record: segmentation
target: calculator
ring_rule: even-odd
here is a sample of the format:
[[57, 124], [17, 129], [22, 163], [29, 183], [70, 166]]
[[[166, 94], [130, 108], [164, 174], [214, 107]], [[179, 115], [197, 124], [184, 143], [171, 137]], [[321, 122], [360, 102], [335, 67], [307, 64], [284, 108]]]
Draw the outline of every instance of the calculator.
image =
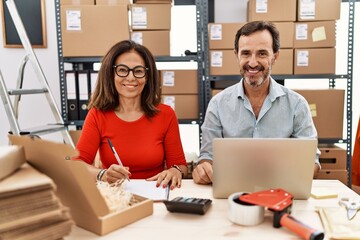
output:
[[195, 198], [177, 197], [169, 201], [164, 201], [164, 205], [165, 204], [168, 211], [173, 212], [186, 213], [204, 215], [211, 205], [212, 201], [211, 199]]

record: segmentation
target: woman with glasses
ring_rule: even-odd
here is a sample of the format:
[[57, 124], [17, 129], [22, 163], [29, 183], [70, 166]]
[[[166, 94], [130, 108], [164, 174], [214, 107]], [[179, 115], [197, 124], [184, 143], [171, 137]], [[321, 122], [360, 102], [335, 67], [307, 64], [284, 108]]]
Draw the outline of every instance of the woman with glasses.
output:
[[[96, 86], [89, 103], [89, 111], [84, 122], [81, 135], [76, 147], [79, 152], [77, 159], [87, 162], [95, 179], [111, 183], [127, 178], [157, 180], [157, 186], [164, 187], [171, 183], [170, 189], [181, 186], [181, 180], [187, 171], [187, 165], [182, 147], [177, 119], [174, 110], [170, 107], [161, 103], [160, 80], [153, 55], [147, 48], [132, 41], [126, 40], [114, 45], [103, 58], [99, 72]], [[99, 169], [92, 166], [98, 149], [103, 168]]]

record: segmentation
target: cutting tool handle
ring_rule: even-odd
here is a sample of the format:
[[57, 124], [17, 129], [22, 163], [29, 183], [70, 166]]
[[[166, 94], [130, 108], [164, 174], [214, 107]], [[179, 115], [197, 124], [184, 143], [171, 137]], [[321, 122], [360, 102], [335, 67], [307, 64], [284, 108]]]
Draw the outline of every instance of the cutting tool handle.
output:
[[281, 216], [280, 221], [280, 225], [286, 228], [295, 233], [299, 236], [306, 240], [322, 240], [324, 237], [324, 233], [308, 226], [299, 221], [288, 214], [286, 213], [285, 213]]

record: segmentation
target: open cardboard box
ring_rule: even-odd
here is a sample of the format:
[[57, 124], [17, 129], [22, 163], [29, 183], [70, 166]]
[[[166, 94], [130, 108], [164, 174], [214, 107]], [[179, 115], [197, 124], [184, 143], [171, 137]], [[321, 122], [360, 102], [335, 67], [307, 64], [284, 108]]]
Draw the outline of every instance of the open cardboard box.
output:
[[64, 205], [70, 207], [71, 216], [78, 226], [95, 233], [99, 235], [103, 235], [150, 215], [153, 213], [153, 201], [139, 196], [135, 196], [138, 203], [123, 210], [115, 212], [111, 212], [96, 186], [93, 178], [89, 172], [85, 163], [78, 161], [72, 161], [70, 158], [78, 153], [70, 146], [65, 144], [52, 142], [26, 136], [19, 136], [9, 135], [9, 139], [13, 145], [19, 145], [24, 146], [26, 159], [30, 164], [40, 171], [52, 178], [57, 186], [57, 191], [56, 193]]

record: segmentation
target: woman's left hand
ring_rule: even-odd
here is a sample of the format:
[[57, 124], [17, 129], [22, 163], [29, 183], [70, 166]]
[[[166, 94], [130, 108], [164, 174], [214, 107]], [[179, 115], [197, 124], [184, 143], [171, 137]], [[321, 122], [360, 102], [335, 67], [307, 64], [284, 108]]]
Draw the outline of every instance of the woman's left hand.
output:
[[175, 168], [169, 168], [154, 176], [147, 179], [146, 180], [150, 181], [154, 181], [156, 180], [157, 182], [156, 186], [159, 187], [161, 187], [160, 186], [164, 188], [170, 183], [170, 189], [172, 190], [176, 187], [180, 188], [181, 186], [182, 174], [180, 171]]

